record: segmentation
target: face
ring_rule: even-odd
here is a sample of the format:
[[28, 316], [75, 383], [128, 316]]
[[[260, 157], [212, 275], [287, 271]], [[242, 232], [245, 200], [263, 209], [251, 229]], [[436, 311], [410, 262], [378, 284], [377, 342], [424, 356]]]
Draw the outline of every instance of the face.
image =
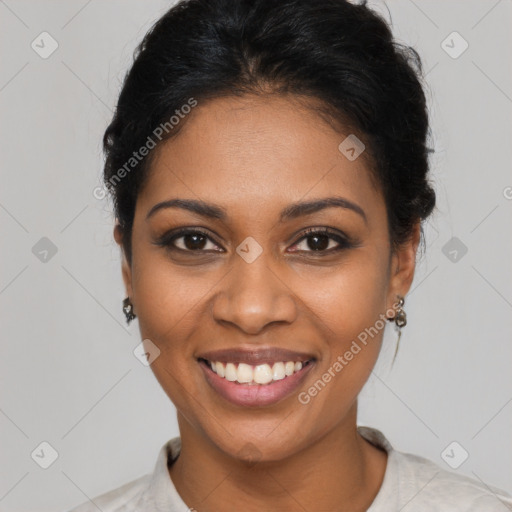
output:
[[[230, 456], [244, 458], [244, 448], [254, 444], [262, 460], [279, 460], [298, 452], [354, 418], [357, 396], [372, 371], [380, 350], [386, 315], [393, 316], [396, 294], [406, 295], [413, 277], [418, 234], [398, 252], [390, 253], [386, 209], [381, 190], [374, 188], [363, 156], [350, 161], [337, 148], [349, 134], [334, 130], [314, 112], [291, 98], [248, 97], [215, 99], [193, 109], [178, 136], [159, 147], [147, 183], [137, 199], [132, 236], [132, 264], [123, 263], [123, 277], [139, 321], [141, 335], [161, 351], [150, 367], [179, 412], [180, 427]], [[261, 384], [238, 382], [253, 378]], [[116, 241], [121, 242], [120, 230], [115, 230]], [[318, 203], [332, 197], [331, 203]]]

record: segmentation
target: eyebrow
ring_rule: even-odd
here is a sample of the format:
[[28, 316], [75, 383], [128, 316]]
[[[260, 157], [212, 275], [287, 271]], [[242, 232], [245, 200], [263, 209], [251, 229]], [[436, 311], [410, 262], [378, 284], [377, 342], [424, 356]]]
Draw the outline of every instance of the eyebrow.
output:
[[[327, 208], [337, 207], [354, 211], [361, 216], [367, 225], [367, 217], [363, 209], [359, 206], [346, 198], [336, 196], [309, 201], [293, 203], [284, 208], [280, 214], [280, 220], [281, 222], [312, 214]], [[170, 208], [180, 208], [207, 218], [226, 220], [227, 214], [225, 209], [217, 205], [200, 200], [186, 199], [172, 199], [158, 203], [152, 207], [146, 216], [146, 221], [159, 210]]]

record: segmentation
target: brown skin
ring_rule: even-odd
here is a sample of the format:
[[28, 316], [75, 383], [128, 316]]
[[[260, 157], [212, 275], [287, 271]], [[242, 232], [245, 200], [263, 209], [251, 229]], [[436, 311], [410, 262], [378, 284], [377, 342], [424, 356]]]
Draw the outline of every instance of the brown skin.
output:
[[[377, 361], [381, 346], [383, 329], [305, 406], [296, 397], [318, 380], [362, 332], [397, 303], [397, 295], [405, 296], [413, 279], [420, 233], [418, 222], [409, 243], [391, 253], [385, 204], [381, 191], [373, 187], [364, 158], [351, 162], [337, 150], [339, 144], [349, 133], [339, 133], [312, 111], [290, 98], [246, 96], [217, 99], [197, 106], [187, 118], [179, 135], [160, 146], [148, 181], [137, 200], [132, 237], [132, 266], [123, 257], [122, 276], [138, 317], [142, 339], [151, 339], [162, 352], [150, 367], [177, 409], [182, 445], [181, 455], [168, 471], [183, 501], [200, 512], [230, 512], [243, 506], [244, 511], [364, 511], [370, 506], [382, 483], [387, 461], [386, 454], [362, 438], [356, 429], [358, 395]], [[238, 407], [224, 400], [208, 385], [196, 359], [201, 352], [232, 347], [258, 347], [262, 345], [280, 347], [313, 354], [317, 359], [301, 388], [275, 405], [257, 408]], [[351, 210], [333, 207], [282, 223], [278, 221], [279, 212], [290, 203], [334, 196], [343, 196], [362, 207], [368, 222]], [[173, 198], [202, 199], [225, 208], [227, 221], [206, 218], [178, 208], [160, 210], [147, 221], [146, 215], [156, 203]], [[189, 252], [173, 251], [153, 244], [164, 232], [181, 227], [200, 227], [211, 233], [197, 252], [189, 237], [176, 240], [175, 245]], [[329, 249], [340, 246], [335, 239], [327, 239], [329, 246], [323, 253], [302, 232], [308, 227], [337, 229], [359, 243], [328, 255]], [[261, 245], [263, 253], [249, 265], [234, 250], [249, 235]], [[117, 225], [113, 233], [121, 245], [122, 232]], [[251, 450], [256, 453], [257, 463], [251, 463]]]

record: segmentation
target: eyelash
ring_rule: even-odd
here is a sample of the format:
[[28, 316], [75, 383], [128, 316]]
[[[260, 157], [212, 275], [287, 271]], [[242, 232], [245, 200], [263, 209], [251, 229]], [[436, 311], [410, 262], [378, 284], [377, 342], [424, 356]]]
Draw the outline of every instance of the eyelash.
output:
[[[299, 239], [293, 244], [294, 246], [314, 235], [326, 236], [339, 244], [338, 247], [325, 250], [313, 251], [315, 250], [303, 251], [293, 251], [299, 253], [303, 252], [321, 255], [328, 255], [346, 249], [353, 247], [356, 245], [347, 238], [328, 228], [309, 228], [301, 234]], [[178, 239], [188, 235], [199, 235], [203, 236], [217, 245], [220, 245], [213, 240], [208, 232], [198, 228], [183, 228], [174, 232], [170, 232], [165, 234], [157, 240], [156, 245], [164, 247], [172, 251], [179, 251], [187, 253], [202, 253], [203, 249], [196, 250], [182, 249], [174, 246], [173, 243]]]

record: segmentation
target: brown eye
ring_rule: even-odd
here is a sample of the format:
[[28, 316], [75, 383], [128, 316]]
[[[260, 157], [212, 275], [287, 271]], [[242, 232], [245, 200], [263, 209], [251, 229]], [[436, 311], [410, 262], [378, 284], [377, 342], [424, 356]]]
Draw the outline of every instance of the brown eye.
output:
[[157, 245], [165, 247], [171, 250], [176, 250], [185, 252], [218, 251], [219, 246], [213, 241], [208, 233], [195, 229], [185, 229], [165, 234], [156, 243]]
[[308, 248], [315, 251], [320, 251], [327, 250], [329, 243], [332, 239], [329, 236], [321, 234], [314, 235], [310, 235], [306, 237], [307, 243]]
[[193, 250], [198, 250], [204, 249], [207, 242], [207, 238], [203, 235], [194, 233], [195, 234], [190, 234], [184, 235], [178, 238], [175, 238], [174, 241], [181, 239], [183, 239], [183, 244], [186, 249]]
[[344, 237], [327, 229], [320, 229], [316, 228], [307, 231], [305, 234], [293, 247], [300, 247], [291, 252], [304, 252], [331, 253], [346, 248], [351, 247], [351, 243]]

